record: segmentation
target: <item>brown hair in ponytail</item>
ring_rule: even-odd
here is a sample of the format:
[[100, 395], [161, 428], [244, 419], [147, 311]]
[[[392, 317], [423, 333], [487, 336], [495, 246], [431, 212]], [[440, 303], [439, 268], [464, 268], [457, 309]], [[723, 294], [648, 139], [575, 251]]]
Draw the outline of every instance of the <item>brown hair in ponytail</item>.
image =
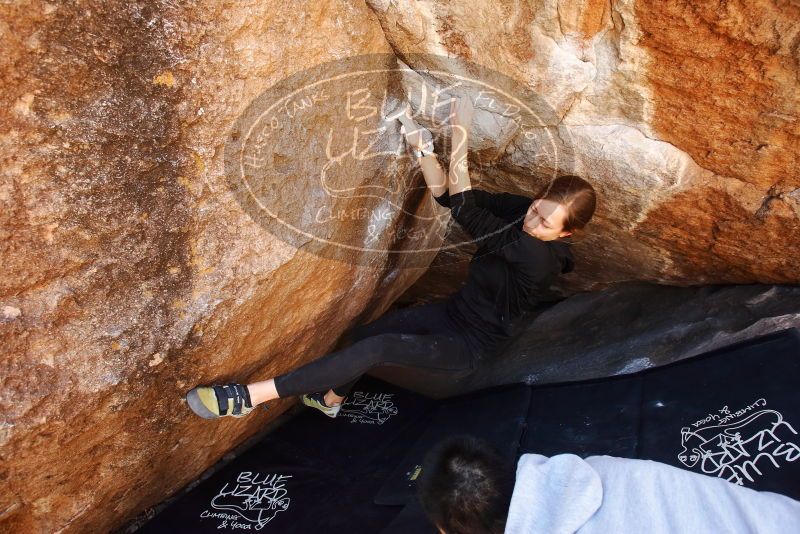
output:
[[580, 177], [572, 175], [565, 175], [557, 178], [545, 186], [536, 198], [545, 199], [559, 203], [566, 208], [567, 216], [564, 222], [563, 231], [575, 232], [582, 229], [589, 222], [593, 215], [596, 207], [596, 192], [590, 183]]

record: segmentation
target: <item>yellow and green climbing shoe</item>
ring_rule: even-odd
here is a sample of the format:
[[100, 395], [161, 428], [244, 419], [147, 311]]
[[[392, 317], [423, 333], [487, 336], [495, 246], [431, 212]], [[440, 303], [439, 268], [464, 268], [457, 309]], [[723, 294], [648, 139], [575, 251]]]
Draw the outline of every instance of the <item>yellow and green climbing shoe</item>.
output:
[[224, 385], [198, 386], [187, 393], [185, 398], [193, 412], [204, 419], [213, 419], [225, 416], [242, 417], [253, 410], [248, 389], [245, 385], [234, 383]]
[[326, 415], [335, 419], [341, 408], [341, 404], [336, 404], [332, 406], [327, 405], [324, 400], [324, 394], [319, 392], [310, 394], [302, 395], [302, 402], [307, 406], [321, 411]]

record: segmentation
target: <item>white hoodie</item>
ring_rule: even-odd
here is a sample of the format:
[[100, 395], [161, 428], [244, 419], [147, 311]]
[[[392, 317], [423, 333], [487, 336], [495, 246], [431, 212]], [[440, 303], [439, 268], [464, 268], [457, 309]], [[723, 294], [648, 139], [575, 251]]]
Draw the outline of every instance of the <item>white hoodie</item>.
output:
[[688, 471], [657, 462], [595, 455], [584, 459], [572, 454], [561, 454], [549, 458], [538, 454], [523, 454], [517, 465], [516, 481], [505, 530], [505, 534], [565, 534], [569, 533], [592, 534], [643, 533], [652, 534], [753, 533], [800, 534], [800, 502], [776, 493], [755, 491], [721, 479]]

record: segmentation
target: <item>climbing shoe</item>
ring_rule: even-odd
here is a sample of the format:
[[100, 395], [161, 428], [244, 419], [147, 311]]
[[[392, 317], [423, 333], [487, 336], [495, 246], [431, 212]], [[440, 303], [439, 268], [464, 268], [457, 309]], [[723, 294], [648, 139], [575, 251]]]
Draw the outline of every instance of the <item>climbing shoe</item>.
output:
[[320, 392], [302, 395], [302, 401], [305, 405], [319, 410], [329, 417], [335, 418], [341, 409], [341, 404], [336, 404], [332, 406], [327, 405], [324, 400], [324, 394]]
[[253, 410], [249, 392], [246, 386], [238, 383], [231, 383], [226, 385], [198, 386], [187, 393], [185, 398], [193, 412], [205, 419], [213, 419], [225, 416], [242, 417]]

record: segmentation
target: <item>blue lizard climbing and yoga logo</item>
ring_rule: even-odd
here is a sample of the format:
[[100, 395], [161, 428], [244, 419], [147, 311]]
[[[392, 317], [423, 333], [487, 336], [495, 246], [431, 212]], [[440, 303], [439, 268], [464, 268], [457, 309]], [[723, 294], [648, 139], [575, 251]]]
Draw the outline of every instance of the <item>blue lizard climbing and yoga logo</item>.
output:
[[776, 410], [766, 408], [767, 402], [763, 397], [748, 405], [733, 412], [726, 406], [681, 429], [681, 449], [677, 459], [687, 468], [696, 469], [705, 474], [716, 476], [741, 485], [754, 481], [755, 477], [763, 475], [765, 469], [780, 468], [782, 462], [793, 462], [800, 458], [800, 449], [797, 430]]
[[[345, 262], [368, 264], [392, 254], [403, 255], [405, 267], [428, 267], [431, 255], [447, 248], [457, 249], [470, 242], [442, 243], [452, 221], [447, 212], [426, 196], [427, 188], [415, 155], [404, 139], [400, 117], [418, 124], [430, 133], [436, 153], [446, 157], [452, 135], [451, 102], [466, 95], [475, 103], [474, 146], [469, 158], [473, 186], [479, 187], [484, 174], [500, 167], [541, 168], [534, 181], [547, 184], [559, 173], [569, 173], [574, 165], [569, 133], [548, 103], [523, 82], [464, 59], [417, 53], [406, 58], [416, 69], [409, 68], [392, 54], [367, 54], [321, 64], [277, 82], [251, 102], [232, 127], [226, 138], [224, 155], [226, 180], [238, 203], [252, 219], [280, 240], [304, 251]], [[305, 149], [298, 153], [298, 142]]]
[[210, 508], [205, 510], [199, 515], [202, 518], [219, 520], [218, 529], [241, 530], [260, 530], [275, 518], [279, 513], [287, 510], [291, 503], [286, 485], [292, 475], [254, 473], [245, 471], [238, 474], [234, 482], [226, 482], [210, 502]]
[[388, 421], [392, 416], [397, 415], [398, 409], [392, 400], [393, 394], [389, 393], [377, 393], [356, 391], [344, 402], [338, 417], [349, 419], [351, 423], [370, 424], [374, 424], [381, 425]]

